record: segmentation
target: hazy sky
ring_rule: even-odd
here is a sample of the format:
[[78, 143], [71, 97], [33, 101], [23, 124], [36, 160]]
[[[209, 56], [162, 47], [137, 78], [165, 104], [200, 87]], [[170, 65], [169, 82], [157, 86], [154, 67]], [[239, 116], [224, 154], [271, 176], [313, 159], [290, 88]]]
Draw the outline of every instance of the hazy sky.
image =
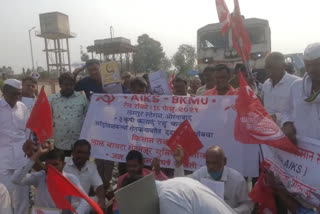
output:
[[[1, 9], [0, 18], [1, 35], [0, 40], [0, 65], [12, 66], [17, 73], [21, 72], [22, 67], [31, 68], [31, 61], [28, 30], [36, 25], [36, 30], [40, 30], [39, 13], [58, 11], [69, 15], [71, 31], [78, 35], [75, 39], [70, 40], [71, 58], [72, 63], [80, 61], [80, 45], [85, 46], [92, 45], [94, 40], [109, 37], [109, 25], [113, 25], [116, 37], [121, 36], [131, 39], [131, 44], [136, 44], [137, 36], [146, 33], [155, 39], [161, 42], [167, 55], [171, 57], [179, 45], [184, 43], [196, 46], [196, 32], [198, 28], [210, 23], [214, 23], [218, 21], [215, 5], [215, 0], [162, 0], [158, 1], [152, 0], [9, 0], [0, 0]], [[247, 18], [254, 17], [268, 19], [271, 28], [272, 46], [272, 51], [280, 51], [285, 53], [302, 52], [308, 43], [315, 42], [320, 42], [320, 0], [239, 0], [242, 14]], [[36, 65], [45, 67], [44, 40], [33, 35], [33, 46]], [[225, 0], [231, 12], [233, 9], [233, 0]]]

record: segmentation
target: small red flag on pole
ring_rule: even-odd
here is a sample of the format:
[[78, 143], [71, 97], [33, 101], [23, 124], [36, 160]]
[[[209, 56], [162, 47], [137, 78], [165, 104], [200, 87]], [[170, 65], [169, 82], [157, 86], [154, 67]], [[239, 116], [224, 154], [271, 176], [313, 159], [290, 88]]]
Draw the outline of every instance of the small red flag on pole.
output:
[[91, 207], [99, 214], [103, 214], [103, 212], [100, 208], [99, 205], [80, 190], [70, 181], [57, 170], [57, 169], [50, 165], [48, 165], [47, 176], [47, 187], [52, 199], [54, 202], [57, 208], [66, 210], [70, 210], [76, 213], [76, 212], [69, 202], [67, 201], [66, 197], [69, 196], [74, 196], [86, 200]]
[[42, 87], [36, 102], [34, 106], [28, 121], [26, 127], [35, 132], [38, 138], [40, 143], [41, 143], [50, 138], [53, 134], [52, 115], [50, 105], [47, 98], [46, 94], [44, 90], [44, 86], [42, 86]]
[[184, 163], [187, 164], [189, 161], [189, 157], [197, 153], [203, 146], [203, 145], [194, 131], [189, 121], [185, 119], [180, 125], [173, 134], [168, 140], [166, 144], [173, 152], [175, 151], [177, 146], [181, 145], [184, 151], [185, 155]]

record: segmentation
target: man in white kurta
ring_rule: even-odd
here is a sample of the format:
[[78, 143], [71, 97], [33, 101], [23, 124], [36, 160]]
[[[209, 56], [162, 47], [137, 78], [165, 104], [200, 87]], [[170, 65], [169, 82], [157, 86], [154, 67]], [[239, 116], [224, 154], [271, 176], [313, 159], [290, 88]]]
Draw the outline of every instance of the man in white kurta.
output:
[[29, 187], [20, 187], [12, 184], [11, 178], [15, 170], [25, 164], [26, 160], [22, 148], [27, 138], [26, 124], [28, 116], [28, 111], [25, 105], [19, 101], [21, 97], [21, 82], [14, 79], [9, 79], [4, 82], [3, 93], [4, 97], [0, 101], [0, 183], [4, 184], [10, 194], [12, 203], [14, 207], [14, 213], [23, 214], [27, 213], [29, 202]]
[[290, 89], [292, 83], [300, 78], [296, 76], [289, 74], [285, 71], [285, 58], [283, 54], [277, 52], [273, 52], [268, 55], [265, 61], [265, 67], [266, 71], [269, 75], [269, 78], [264, 82], [263, 87], [263, 94], [262, 92], [263, 98], [264, 106], [268, 113], [275, 118], [279, 126], [281, 123], [281, 114], [286, 108], [287, 100], [289, 99]]
[[297, 81], [291, 86], [288, 104], [287, 105], [287, 109], [282, 115], [282, 119], [283, 129], [286, 134], [289, 138], [295, 137], [295, 133], [300, 136], [312, 138], [320, 140], [320, 43], [316, 43], [308, 46], [305, 51], [304, 55], [304, 59], [306, 68], [306, 73], [303, 79]]

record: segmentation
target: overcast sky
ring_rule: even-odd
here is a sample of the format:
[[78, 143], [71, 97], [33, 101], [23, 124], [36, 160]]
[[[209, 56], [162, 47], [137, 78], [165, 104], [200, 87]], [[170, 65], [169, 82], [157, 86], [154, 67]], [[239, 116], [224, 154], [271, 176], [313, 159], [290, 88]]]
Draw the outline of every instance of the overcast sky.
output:
[[[31, 68], [31, 61], [28, 30], [36, 25], [36, 30], [40, 30], [39, 13], [58, 11], [68, 15], [72, 32], [78, 34], [75, 39], [70, 40], [71, 56], [71, 63], [80, 62], [80, 45], [85, 46], [92, 45], [94, 40], [110, 37], [109, 26], [113, 26], [116, 37], [121, 36], [131, 39], [131, 44], [136, 44], [137, 37], [145, 32], [153, 38], [161, 42], [167, 55], [171, 57], [179, 45], [184, 43], [196, 46], [196, 33], [198, 28], [210, 23], [214, 23], [218, 21], [214, 0], [162, 0], [158, 1], [152, 0], [9, 0], [0, 0], [1, 9], [0, 18], [1, 35], [0, 40], [0, 65], [12, 66], [17, 73], [21, 72], [22, 67]], [[247, 18], [254, 17], [268, 19], [271, 28], [272, 46], [272, 51], [280, 51], [285, 53], [302, 52], [308, 43], [320, 42], [320, 0], [239, 0], [242, 14]], [[44, 40], [33, 35], [33, 46], [36, 65], [45, 67]], [[226, 0], [229, 10], [233, 11], [233, 0]]]

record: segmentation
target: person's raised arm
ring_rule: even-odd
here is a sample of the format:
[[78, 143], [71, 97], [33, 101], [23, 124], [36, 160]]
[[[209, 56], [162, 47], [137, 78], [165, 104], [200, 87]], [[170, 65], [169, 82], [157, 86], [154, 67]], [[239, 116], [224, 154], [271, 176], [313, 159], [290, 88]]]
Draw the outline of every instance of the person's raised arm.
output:
[[[26, 157], [30, 158], [35, 152], [36, 147], [37, 148], [36, 144], [32, 141], [31, 136], [31, 134], [29, 138], [26, 142], [25, 142], [23, 146], [23, 150], [25, 154], [25, 158]], [[45, 167], [43, 163], [39, 160], [37, 160], [33, 166], [33, 168], [36, 172], [37, 171], [45, 170]]]
[[35, 174], [29, 173], [31, 174], [28, 173], [32, 168], [35, 163], [35, 162], [39, 161], [39, 159], [40, 157], [48, 152], [50, 147], [45, 143], [44, 143], [40, 145], [39, 144], [37, 152], [33, 153], [26, 165], [19, 169], [14, 172], [12, 179], [12, 183], [16, 184], [17, 185], [37, 185], [37, 180], [36, 176], [33, 175]]
[[[176, 162], [174, 172], [174, 177], [184, 177], [185, 175], [183, 163], [184, 159], [184, 151], [182, 146], [180, 145], [178, 145], [174, 153], [174, 159]], [[187, 177], [200, 181], [201, 179], [201, 174], [202, 174], [200, 169], [197, 170], [192, 173], [193, 174], [187, 175]]]
[[175, 148], [177, 149], [174, 152], [174, 156], [173, 154], [175, 162], [174, 177], [181, 177], [185, 176], [184, 171], [183, 163], [184, 157], [184, 151], [181, 145], [179, 145]]
[[84, 71], [86, 67], [85, 66], [81, 66], [83, 67], [77, 68], [75, 69], [73, 73], [75, 82], [76, 82], [77, 77], [80, 72]]

